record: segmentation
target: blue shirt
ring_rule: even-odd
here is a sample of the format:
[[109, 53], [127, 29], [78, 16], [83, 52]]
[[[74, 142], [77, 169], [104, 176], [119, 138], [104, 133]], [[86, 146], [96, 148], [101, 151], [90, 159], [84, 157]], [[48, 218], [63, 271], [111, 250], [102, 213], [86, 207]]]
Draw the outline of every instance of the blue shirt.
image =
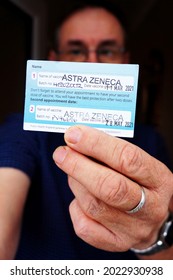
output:
[[[19, 114], [13, 114], [0, 128], [0, 167], [11, 167], [19, 169], [26, 173], [30, 177], [32, 182], [25, 207], [20, 241], [16, 256], [16, 259], [27, 259], [38, 260], [45, 259], [50, 260], [81, 259], [136, 259], [136, 257], [132, 252], [114, 253], [97, 249], [87, 244], [79, 238], [75, 234], [69, 214], [69, 205], [73, 198], [73, 195], [68, 186], [67, 181], [67, 175], [60, 170], [55, 164], [52, 158], [52, 154], [57, 147], [64, 144], [63, 134], [55, 133], [38, 132], [24, 131], [22, 127], [23, 125], [23, 117]], [[127, 140], [136, 144], [169, 166], [169, 161], [167, 155], [162, 139], [151, 127], [138, 127], [135, 130], [135, 137]]]

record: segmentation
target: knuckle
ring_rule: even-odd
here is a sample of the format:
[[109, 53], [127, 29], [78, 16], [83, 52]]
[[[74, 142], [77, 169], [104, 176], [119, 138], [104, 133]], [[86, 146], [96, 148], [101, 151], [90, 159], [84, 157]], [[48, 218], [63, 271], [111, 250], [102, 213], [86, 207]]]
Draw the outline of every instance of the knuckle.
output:
[[108, 175], [101, 179], [100, 179], [98, 188], [101, 194], [102, 195], [100, 195], [105, 202], [105, 203], [109, 204], [113, 206], [120, 206], [124, 204], [122, 203], [125, 203], [129, 197], [128, 187], [125, 180], [124, 180], [123, 176], [114, 174], [113, 173], [109, 173]]
[[97, 219], [105, 212], [105, 208], [102, 202], [99, 200], [93, 197], [93, 198], [89, 200], [89, 201], [85, 207], [85, 214], [90, 217], [96, 219]]
[[139, 148], [136, 147], [128, 143], [127, 143], [122, 150], [120, 156], [120, 161], [121, 171], [124, 173], [129, 172], [127, 173], [135, 174], [137, 170], [141, 168], [143, 164], [142, 159], [142, 157]]
[[117, 206], [120, 207], [124, 205], [122, 204], [125, 204], [129, 199], [129, 194], [127, 185], [121, 176], [120, 178], [119, 176], [119, 179], [116, 185], [113, 190], [109, 193], [109, 199], [111, 200], [112, 204]]
[[98, 143], [102, 142], [102, 140], [99, 134], [98, 136], [92, 137], [88, 146], [88, 151], [89, 155], [95, 155], [97, 153], [99, 145], [101, 145]]

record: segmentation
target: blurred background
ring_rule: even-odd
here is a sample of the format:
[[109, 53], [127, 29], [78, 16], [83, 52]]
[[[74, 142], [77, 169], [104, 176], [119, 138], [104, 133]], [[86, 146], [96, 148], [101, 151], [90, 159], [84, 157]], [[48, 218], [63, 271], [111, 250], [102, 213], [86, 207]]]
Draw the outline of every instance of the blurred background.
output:
[[[172, 68], [173, 60], [173, 42], [172, 17], [171, 0], [108, 0], [118, 2], [120, 6], [123, 10], [128, 20], [129, 29], [130, 33], [129, 40], [131, 55], [131, 62], [140, 64], [140, 87], [138, 96], [137, 115], [138, 121], [144, 123], [154, 125], [160, 132], [163, 136], [169, 149], [172, 160], [173, 160], [173, 128], [172, 124], [173, 120], [173, 72]], [[71, 0], [0, 0], [0, 60], [1, 64], [0, 71], [0, 83], [1, 87], [0, 94], [0, 123], [11, 112], [23, 111], [24, 100], [26, 61], [28, 59], [46, 59], [49, 44], [52, 32], [59, 16]]]

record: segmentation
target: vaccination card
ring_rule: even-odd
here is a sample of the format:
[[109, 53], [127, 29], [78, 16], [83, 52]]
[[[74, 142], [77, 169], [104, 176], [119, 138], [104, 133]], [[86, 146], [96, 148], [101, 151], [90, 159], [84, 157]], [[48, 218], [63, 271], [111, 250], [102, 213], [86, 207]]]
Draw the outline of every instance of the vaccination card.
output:
[[87, 125], [102, 130], [111, 135], [121, 137], [133, 137], [134, 133], [138, 77], [139, 65], [135, 64], [116, 64], [72, 62], [44, 61], [40, 60], [28, 60], [27, 62], [25, 99], [24, 120], [24, 130], [53, 132], [64, 133], [69, 126], [76, 125]]

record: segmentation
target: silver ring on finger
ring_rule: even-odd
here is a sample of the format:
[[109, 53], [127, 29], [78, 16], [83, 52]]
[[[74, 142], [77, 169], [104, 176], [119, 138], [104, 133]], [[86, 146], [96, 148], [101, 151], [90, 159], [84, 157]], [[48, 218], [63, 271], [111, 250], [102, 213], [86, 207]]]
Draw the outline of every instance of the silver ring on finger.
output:
[[143, 187], [141, 187], [141, 198], [139, 202], [133, 209], [126, 211], [127, 214], [131, 214], [136, 213], [144, 206], [146, 199], [146, 197], [145, 192]]

